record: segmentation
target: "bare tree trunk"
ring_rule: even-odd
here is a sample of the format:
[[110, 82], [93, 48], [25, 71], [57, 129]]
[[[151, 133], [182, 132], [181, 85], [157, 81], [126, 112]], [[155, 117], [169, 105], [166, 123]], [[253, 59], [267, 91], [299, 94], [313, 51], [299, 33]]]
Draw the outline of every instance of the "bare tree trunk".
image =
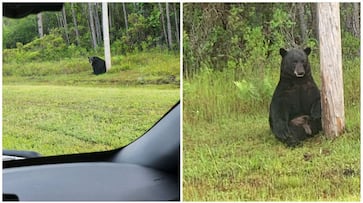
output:
[[68, 34], [67, 22], [66, 15], [65, 7], [64, 5], [62, 9], [63, 22], [64, 30], [64, 34], [66, 39], [66, 43], [68, 47], [70, 43], [70, 42]]
[[101, 44], [102, 42], [102, 37], [101, 28], [100, 21], [98, 13], [98, 9], [97, 8], [98, 6], [96, 2], [94, 5], [94, 19], [96, 31], [96, 34], [97, 44]]
[[166, 13], [167, 23], [168, 37], [168, 41], [169, 49], [172, 49], [172, 32], [171, 27], [170, 16], [169, 9], [169, 5], [170, 4], [166, 3]]
[[104, 52], [105, 56], [106, 68], [107, 71], [111, 69], [111, 56], [110, 47], [109, 30], [108, 13], [108, 6], [106, 2], [103, 2], [102, 5], [102, 18], [104, 42]]
[[159, 7], [160, 11], [162, 24], [163, 30], [165, 41], [166, 44], [168, 44], [168, 41], [167, 34], [165, 26], [164, 13], [161, 3], [159, 3]]
[[60, 15], [56, 13], [56, 16], [59, 29], [60, 28], [64, 27], [63, 26], [62, 20]]
[[352, 26], [353, 30], [353, 34], [355, 37], [359, 37], [360, 35], [360, 4], [358, 3], [353, 3], [353, 14], [352, 19], [353, 17], [352, 21], [353, 25]]
[[124, 19], [125, 23], [126, 33], [127, 34], [128, 27], [128, 23], [127, 14], [125, 3], [122, 3], [123, 9]]
[[312, 24], [311, 26], [313, 31], [313, 35], [318, 41], [319, 37], [319, 30], [318, 25], [317, 8], [317, 3], [310, 3], [311, 10], [312, 16]]
[[97, 42], [96, 35], [95, 27], [93, 18], [93, 14], [92, 3], [88, 3], [89, 15], [90, 31], [91, 31], [92, 41], [93, 48], [96, 50], [97, 46]]
[[307, 29], [306, 22], [304, 17], [305, 15], [305, 10], [304, 8], [305, 4], [303, 3], [297, 3], [297, 7], [299, 20], [300, 27], [301, 39], [301, 44], [305, 44], [307, 39], [307, 31], [306, 33]]
[[179, 20], [178, 16], [179, 12], [178, 14], [176, 7], [176, 3], [174, 3], [173, 6], [174, 10], [175, 22], [176, 34], [176, 38], [178, 46], [180, 46], [180, 42], [179, 27]]
[[76, 41], [77, 45], [80, 45], [80, 40], [78, 28], [76, 16], [74, 9], [74, 3], [71, 3], [71, 9], [73, 21], [75, 31], [76, 37]]
[[113, 21], [114, 10], [113, 9], [113, 4], [111, 3], [107, 6], [109, 7], [108, 11], [109, 15], [108, 18], [109, 22], [109, 26], [112, 27]]
[[344, 104], [343, 81], [341, 47], [340, 24], [339, 3], [318, 3], [317, 9], [318, 13], [319, 29], [320, 61], [321, 67], [322, 89], [321, 93], [322, 109], [322, 117], [323, 129], [327, 137], [332, 138], [336, 137], [343, 133], [345, 128]]
[[42, 13], [38, 13], [37, 16], [38, 29], [38, 33], [40, 38], [43, 37], [44, 33], [43, 35], [43, 26]]

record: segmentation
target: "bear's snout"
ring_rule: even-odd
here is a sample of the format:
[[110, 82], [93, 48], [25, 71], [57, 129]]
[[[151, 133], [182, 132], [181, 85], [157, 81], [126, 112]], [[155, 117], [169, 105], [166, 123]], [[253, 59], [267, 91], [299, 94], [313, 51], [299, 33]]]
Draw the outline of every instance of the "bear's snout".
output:
[[303, 77], [305, 74], [305, 70], [303, 66], [302, 65], [298, 65], [298, 67], [297, 65], [294, 71], [295, 76], [301, 78], [299, 77]]

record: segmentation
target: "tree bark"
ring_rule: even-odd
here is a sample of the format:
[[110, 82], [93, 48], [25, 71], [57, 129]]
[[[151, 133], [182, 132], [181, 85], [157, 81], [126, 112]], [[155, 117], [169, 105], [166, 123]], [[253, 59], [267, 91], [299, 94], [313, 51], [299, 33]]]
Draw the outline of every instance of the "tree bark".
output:
[[100, 21], [99, 17], [98, 12], [97, 6], [98, 7], [97, 3], [94, 3], [94, 18], [96, 33], [97, 44], [101, 44], [102, 42], [102, 37], [101, 28]]
[[352, 19], [353, 17], [352, 21], [353, 25], [352, 26], [353, 30], [353, 34], [355, 37], [359, 37], [360, 35], [360, 4], [358, 3], [353, 3], [353, 12]]
[[304, 3], [297, 3], [297, 7], [299, 20], [300, 28], [301, 37], [301, 41], [300, 45], [304, 44], [306, 43], [307, 35], [307, 28], [305, 18], [304, 19], [305, 14]]
[[157, 3], [159, 4], [160, 13], [161, 15], [161, 19], [163, 30], [165, 41], [166, 44], [168, 44], [168, 41], [167, 34], [165, 26], [164, 14], [163, 9], [161, 3]]
[[168, 45], [169, 49], [172, 49], [172, 34], [171, 25], [170, 18], [169, 5], [170, 4], [166, 3], [166, 14], [167, 22], [168, 38]]
[[38, 30], [39, 36], [40, 38], [43, 37], [44, 33], [43, 35], [43, 26], [42, 13], [38, 13], [37, 16]]
[[176, 3], [173, 4], [173, 5], [175, 20], [176, 35], [176, 39], [178, 46], [180, 45], [180, 41], [179, 28], [179, 19], [178, 15], [179, 13], [177, 11], [176, 7]]
[[310, 3], [311, 12], [312, 18], [312, 22], [311, 24], [313, 35], [315, 39], [319, 40], [319, 33], [317, 12], [317, 3]]
[[102, 5], [102, 20], [103, 28], [104, 46], [104, 52], [105, 56], [106, 68], [107, 71], [111, 69], [111, 56], [110, 47], [109, 30], [108, 13], [108, 7], [106, 2], [103, 2]]
[[323, 129], [327, 137], [334, 138], [338, 136], [344, 132], [345, 127], [344, 104], [343, 81], [341, 47], [340, 24], [339, 3], [318, 3], [317, 9], [318, 11], [319, 31], [320, 61], [321, 69], [322, 89], [321, 93], [322, 109], [322, 117]]
[[126, 33], [127, 35], [128, 28], [128, 24], [127, 13], [125, 3], [122, 3], [123, 9], [124, 19], [125, 23]]
[[63, 19], [62, 17], [64, 29], [64, 34], [66, 39], [66, 43], [68, 47], [70, 43], [70, 42], [68, 34], [68, 30], [67, 23], [66, 15], [65, 6], [63, 6], [62, 11], [62, 15]]
[[90, 31], [91, 31], [92, 43], [94, 49], [96, 50], [97, 46], [97, 42], [96, 35], [95, 27], [93, 18], [93, 14], [92, 3], [88, 3], [89, 15]]
[[109, 27], [112, 27], [113, 23], [114, 9], [111, 8], [113, 8], [113, 4], [111, 3], [109, 3], [108, 6], [108, 16], [109, 14], [108, 19], [109, 23]]
[[73, 21], [75, 32], [76, 37], [76, 41], [77, 45], [80, 45], [80, 37], [78, 29], [77, 21], [75, 12], [74, 7], [74, 3], [71, 3], [71, 9]]

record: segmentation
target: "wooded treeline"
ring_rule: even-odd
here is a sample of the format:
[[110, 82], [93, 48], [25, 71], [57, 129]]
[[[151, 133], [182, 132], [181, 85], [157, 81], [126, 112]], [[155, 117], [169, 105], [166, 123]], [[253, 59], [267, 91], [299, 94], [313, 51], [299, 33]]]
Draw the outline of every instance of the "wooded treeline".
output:
[[[262, 69], [273, 60], [277, 60], [272, 64], [279, 64], [278, 51], [280, 47], [288, 48], [297, 47], [304, 47], [308, 46], [312, 48], [314, 53], [318, 54], [318, 35], [317, 10], [316, 3], [185, 3], [183, 11], [183, 22], [184, 30], [183, 37], [184, 41], [183, 45], [184, 53], [184, 76], [188, 77], [192, 76], [196, 73], [203, 67], [207, 67], [214, 70], [237, 69], [243, 73], [247, 69]], [[340, 3], [340, 13], [342, 33], [343, 53], [343, 57], [354, 57], [359, 56], [360, 50], [360, 3]]]
[[[26, 44], [37, 39], [53, 35], [55, 40], [59, 35], [63, 40], [56, 43], [64, 43], [66, 47], [72, 46], [95, 51], [103, 48], [102, 17], [102, 3], [65, 3], [61, 12], [44, 12], [37, 15], [31, 15], [18, 20], [3, 18], [3, 48], [15, 48]], [[169, 49], [179, 50], [179, 25], [179, 3], [108, 3], [109, 15], [110, 37], [111, 46], [117, 54], [131, 52], [136, 50], [140, 51], [155, 47], [159, 47]]]

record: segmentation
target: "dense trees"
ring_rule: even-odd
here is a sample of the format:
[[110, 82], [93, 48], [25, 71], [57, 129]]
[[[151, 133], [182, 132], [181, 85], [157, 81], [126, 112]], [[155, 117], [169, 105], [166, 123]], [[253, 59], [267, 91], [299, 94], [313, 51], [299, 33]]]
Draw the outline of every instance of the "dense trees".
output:
[[[239, 71], [243, 74], [247, 68], [256, 71], [262, 71], [263, 65], [266, 65], [266, 61], [276, 60], [272, 56], [278, 56], [277, 52], [281, 46], [287, 48], [309, 46], [316, 50], [312, 53], [316, 53], [318, 42], [318, 35], [317, 12], [316, 3], [235, 3], [231, 4], [223, 3], [184, 3], [183, 18], [184, 31], [183, 36], [184, 42], [183, 46], [184, 52], [184, 74], [186, 77], [191, 76], [204, 66], [216, 70], [223, 70], [228, 68], [232, 68]], [[341, 3], [340, 9], [342, 29], [343, 43], [350, 45], [343, 47], [343, 54], [346, 57], [354, 57], [359, 55], [360, 17], [359, 3]], [[280, 63], [276, 61], [275, 64]]]
[[[102, 22], [102, 8], [101, 3], [92, 2], [94, 3], [65, 3], [62, 12], [45, 12], [40, 15], [31, 15], [23, 19], [18, 20], [3, 18], [3, 25], [4, 35], [3, 48], [15, 48], [19, 42], [24, 45], [42, 36], [39, 32], [43, 32], [45, 36], [50, 35], [61, 36], [66, 47], [73, 46], [88, 50], [97, 50], [102, 49], [103, 45]], [[111, 45], [114, 44], [114, 51], [121, 53], [131, 52], [137, 50], [142, 50], [154, 47], [163, 47], [178, 50], [179, 35], [173, 34], [178, 32], [179, 22], [171, 20], [179, 16], [179, 3], [174, 3], [108, 3], [109, 14], [110, 34]], [[167, 29], [169, 35], [164, 35], [163, 27]]]

